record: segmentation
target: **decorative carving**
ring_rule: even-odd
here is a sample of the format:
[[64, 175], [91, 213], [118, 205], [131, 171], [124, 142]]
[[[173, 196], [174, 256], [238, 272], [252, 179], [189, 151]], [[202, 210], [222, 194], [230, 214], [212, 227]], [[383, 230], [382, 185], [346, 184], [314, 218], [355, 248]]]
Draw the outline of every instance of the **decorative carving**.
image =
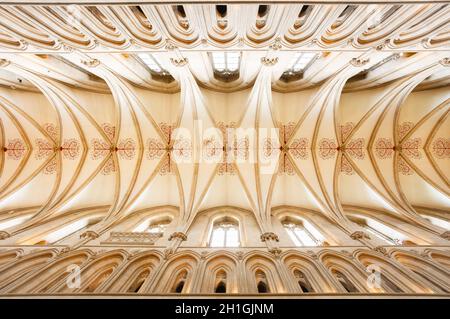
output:
[[400, 173], [404, 175], [412, 175], [413, 173], [413, 171], [406, 161], [401, 157], [398, 158], [397, 168]]
[[153, 138], [149, 138], [147, 141], [147, 159], [154, 160], [152, 159], [160, 158], [162, 157], [166, 149], [165, 145], [161, 142], [158, 140]]
[[341, 160], [340, 171], [345, 174], [348, 175], [352, 175], [354, 174], [354, 170], [352, 166], [344, 155], [343, 157], [342, 155]]
[[351, 65], [357, 67], [361, 67], [365, 65], [370, 61], [369, 58], [353, 58], [350, 62]]
[[49, 175], [54, 174], [57, 170], [57, 162], [56, 158], [54, 158], [44, 167], [43, 172], [44, 174]]
[[440, 236], [445, 239], [450, 240], [450, 231], [445, 231], [447, 232], [442, 233]]
[[133, 159], [136, 153], [136, 142], [131, 138], [128, 138], [121, 140], [117, 146], [117, 152], [121, 159], [129, 160]]
[[354, 232], [349, 236], [354, 240], [365, 239], [370, 239], [370, 236], [364, 232], [362, 231], [356, 231]]
[[364, 146], [366, 141], [362, 138], [358, 138], [356, 139], [352, 139], [343, 150], [344, 151], [353, 158], [362, 160], [365, 156]]
[[170, 257], [174, 252], [172, 248], [166, 248], [165, 250], [164, 248], [163, 254], [163, 258], [166, 260], [170, 258]]
[[403, 139], [414, 126], [414, 123], [410, 122], [403, 122], [397, 126], [397, 133], [398, 137], [400, 140]]
[[126, 245], [131, 244], [150, 245], [154, 245], [157, 240], [163, 236], [163, 233], [157, 232], [159, 233], [143, 232], [111, 232], [109, 237], [106, 241], [101, 243], [111, 244], [115, 244]]
[[265, 138], [263, 141], [263, 157], [266, 159], [275, 158], [273, 157], [278, 157], [279, 153], [275, 151], [280, 150], [280, 146], [278, 140], [274, 138]]
[[190, 139], [182, 136], [181, 136], [175, 140], [173, 144], [172, 154], [176, 162], [182, 162], [183, 160], [187, 160], [191, 159], [192, 155], [192, 144]]
[[354, 127], [354, 123], [352, 122], [347, 122], [347, 123], [340, 125], [339, 128], [340, 133], [342, 141], [345, 141], [349, 135], [352, 131]]
[[394, 146], [392, 140], [389, 138], [378, 138], [375, 144], [375, 154], [379, 159], [383, 159], [392, 158], [392, 157], [394, 150]]
[[110, 142], [113, 142], [115, 135], [115, 126], [109, 123], [102, 123], [101, 127], [103, 131], [108, 138]]
[[44, 139], [43, 139], [38, 138], [35, 142], [37, 147], [37, 152], [35, 153], [35, 157], [38, 161], [42, 159], [47, 158], [52, 155], [55, 151], [55, 149], [50, 142]]
[[238, 260], [242, 260], [244, 256], [244, 252], [240, 251], [236, 252], [236, 255]]
[[270, 49], [275, 50], [280, 50], [282, 48], [281, 39], [280, 37], [277, 37], [272, 45], [269, 46]]
[[435, 141], [434, 139], [432, 151], [436, 158], [443, 159], [450, 158], [450, 138], [437, 138]]
[[114, 172], [116, 172], [116, 164], [113, 158], [114, 157], [110, 157], [105, 164], [102, 169], [101, 173], [104, 175], [109, 175]]
[[182, 232], [175, 232], [171, 234], [168, 239], [169, 241], [173, 241], [172, 240], [177, 238], [181, 240], [182, 241], [186, 241], [187, 239], [187, 235]]
[[100, 235], [96, 232], [92, 230], [87, 230], [80, 234], [80, 238], [83, 239], [88, 239], [92, 240], [98, 238], [99, 236]]
[[169, 39], [166, 39], [166, 42], [165, 49], [169, 51], [173, 51], [173, 50], [177, 49], [177, 46], [172, 43]]
[[174, 169], [173, 162], [170, 158], [170, 157], [169, 153], [163, 160], [159, 169], [158, 173], [162, 176], [169, 174], [173, 174], [174, 173]]
[[378, 247], [373, 248], [374, 251], [382, 253], [382, 254], [387, 256], [388, 254], [388, 252], [386, 248], [381, 246], [376, 246]]
[[183, 57], [179, 57], [181, 58], [170, 58], [170, 60], [174, 66], [181, 67], [187, 64], [188, 63], [188, 59]]
[[72, 160], [76, 159], [79, 155], [80, 145], [79, 141], [76, 139], [65, 139], [63, 145], [62, 143], [61, 149], [63, 156], [67, 159]]
[[400, 148], [400, 151], [401, 149], [403, 155], [407, 156], [408, 158], [419, 159], [421, 158], [421, 154], [419, 148], [421, 144], [421, 139], [419, 138], [415, 138], [411, 139], [408, 139], [403, 142]]
[[46, 132], [52, 139], [56, 141], [59, 135], [59, 130], [58, 126], [52, 123], [45, 123], [43, 126], [43, 127]]
[[312, 259], [317, 260], [319, 259], [317, 254], [313, 251], [309, 250], [308, 252], [307, 250], [307, 253]]
[[295, 158], [298, 159], [307, 159], [309, 155], [308, 150], [309, 144], [309, 140], [306, 138], [297, 138], [293, 140], [291, 144], [288, 148], [289, 153]]
[[286, 174], [291, 176], [295, 174], [294, 166], [286, 155], [284, 153], [279, 164], [278, 171], [279, 174], [282, 175]]
[[273, 249], [269, 249], [269, 252], [274, 255], [275, 258], [279, 259], [281, 256], [282, 250], [278, 248], [271, 248]]
[[337, 146], [334, 140], [326, 138], [324, 138], [319, 141], [319, 154], [322, 159], [329, 159], [334, 157], [337, 151]]
[[444, 58], [439, 61], [439, 62], [442, 66], [449, 67], [450, 65], [450, 58]]
[[278, 57], [269, 58], [265, 57], [264, 57], [261, 58], [261, 63], [266, 66], [271, 66], [275, 65], [278, 61]]
[[100, 65], [100, 61], [98, 59], [92, 58], [93, 59], [85, 60], [81, 60], [81, 63], [86, 66], [90, 68], [95, 67], [99, 65]]
[[2, 240], [6, 239], [10, 237], [10, 234], [6, 231], [0, 231], [0, 240]]
[[10, 61], [6, 59], [0, 59], [0, 67], [5, 67], [9, 65], [10, 63]]
[[14, 139], [10, 139], [9, 138], [7, 147], [3, 148], [6, 153], [8, 158], [10, 159], [17, 160], [21, 158], [22, 158], [25, 153], [26, 149], [24, 142], [20, 139], [16, 138]]
[[272, 232], [265, 232], [267, 233], [263, 233], [260, 237], [262, 242], [269, 241], [267, 240], [279, 242], [279, 236]]

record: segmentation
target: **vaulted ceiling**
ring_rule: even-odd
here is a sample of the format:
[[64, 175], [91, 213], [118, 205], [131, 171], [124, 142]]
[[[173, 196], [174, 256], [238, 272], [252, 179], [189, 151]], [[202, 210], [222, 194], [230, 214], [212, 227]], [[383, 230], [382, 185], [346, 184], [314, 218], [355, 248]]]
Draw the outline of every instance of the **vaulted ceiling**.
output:
[[[271, 229], [271, 212], [274, 207], [291, 206], [314, 210], [343, 227], [349, 227], [345, 211], [361, 207], [390, 213], [439, 235], [443, 231], [419, 215], [429, 209], [445, 216], [450, 206], [450, 121], [449, 117], [450, 95], [450, 7], [445, 4], [362, 5], [236, 4], [221, 7], [211, 4], [194, 5], [86, 6], [42, 6], [20, 5], [0, 6], [0, 166], [0, 221], [16, 216], [31, 215], [27, 221], [8, 231], [13, 234], [50, 218], [84, 209], [104, 209], [106, 213], [100, 228], [116, 223], [133, 212], [168, 205], [178, 207], [181, 219], [179, 228], [185, 231], [201, 212], [212, 207], [233, 206], [251, 211], [264, 231]], [[216, 71], [211, 52], [239, 52], [239, 68], [234, 77]], [[299, 52], [313, 52], [314, 59], [291, 79], [285, 78]], [[164, 73], [156, 72], [142, 57], [149, 52]]]

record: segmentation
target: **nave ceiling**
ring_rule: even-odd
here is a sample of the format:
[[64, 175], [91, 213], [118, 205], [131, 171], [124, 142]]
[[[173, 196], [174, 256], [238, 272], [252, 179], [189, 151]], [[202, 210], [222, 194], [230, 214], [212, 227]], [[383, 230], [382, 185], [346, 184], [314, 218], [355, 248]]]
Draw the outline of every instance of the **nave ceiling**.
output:
[[[0, 157], [0, 222], [26, 215], [26, 221], [0, 233], [4, 238], [20, 234], [31, 226], [83, 210], [104, 210], [104, 218], [92, 228], [99, 234], [135, 213], [160, 207], [175, 207], [179, 215], [178, 231], [186, 232], [201, 213], [215, 207], [234, 207], [252, 213], [262, 232], [271, 232], [273, 208], [299, 207], [316, 212], [351, 234], [354, 230], [346, 215], [347, 211], [362, 208], [393, 215], [439, 236], [445, 232], [419, 215], [425, 210], [448, 219], [450, 164], [449, 81], [450, 77], [449, 34], [450, 6], [443, 4], [363, 5], [316, 5], [306, 8], [300, 4], [270, 5], [264, 12], [257, 4], [229, 5], [223, 18], [214, 5], [183, 5], [184, 15], [169, 5], [113, 6], [0, 6], [0, 132], [2, 151]], [[217, 77], [211, 55], [213, 51], [239, 52], [239, 70], [233, 79]], [[296, 79], [282, 80], [298, 52], [312, 52], [316, 55]], [[155, 57], [164, 73], [155, 72], [141, 59], [145, 51]], [[198, 131], [199, 122], [202, 128], [217, 128], [213, 131]], [[255, 135], [240, 134], [239, 128]]]

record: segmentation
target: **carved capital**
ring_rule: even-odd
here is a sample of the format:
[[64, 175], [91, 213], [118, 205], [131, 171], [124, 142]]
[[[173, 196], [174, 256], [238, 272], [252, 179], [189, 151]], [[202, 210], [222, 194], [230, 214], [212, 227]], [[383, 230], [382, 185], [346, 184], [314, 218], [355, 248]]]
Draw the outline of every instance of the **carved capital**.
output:
[[62, 254], [64, 254], [70, 251], [72, 249], [69, 247], [65, 247], [63, 248], [59, 251], [60, 256]]
[[10, 61], [6, 59], [0, 59], [0, 67], [5, 67], [9, 65], [10, 63]]
[[369, 58], [353, 58], [350, 62], [350, 64], [356, 67], [361, 67], [365, 65], [369, 62]]
[[3, 240], [9, 238], [11, 236], [8, 232], [4, 231], [0, 231], [0, 240]]
[[244, 256], [244, 252], [240, 251], [238, 251], [237, 253], [236, 251], [236, 255], [238, 259], [238, 260], [242, 260]]
[[167, 40], [166, 42], [165, 49], [169, 51], [173, 51], [173, 50], [177, 49], [177, 46], [173, 44], [170, 40]]
[[382, 253], [382, 254], [387, 256], [388, 254], [387, 249], [381, 246], [376, 246], [378, 247], [373, 248], [373, 250], [378, 252]]
[[265, 57], [264, 57], [261, 58], [261, 63], [266, 66], [271, 66], [275, 65], [278, 61], [278, 57], [269, 58]]
[[317, 254], [313, 251], [309, 250], [311, 251], [307, 251], [308, 255], [315, 260], [318, 260], [318, 258]]
[[272, 232], [265, 232], [267, 233], [263, 233], [260, 237], [262, 242], [264, 242], [268, 240], [276, 241], [277, 243], [279, 240], [279, 236]]
[[444, 58], [440, 60], [439, 63], [444, 66], [447, 67], [449, 67], [450, 65], [450, 58]]
[[188, 59], [183, 57], [179, 58], [170, 58], [170, 60], [174, 66], [181, 67], [187, 64], [188, 63]]
[[269, 250], [270, 253], [274, 255], [275, 258], [279, 259], [281, 255], [282, 251], [281, 249], [277, 248], [273, 248]]
[[79, 235], [81, 239], [88, 239], [92, 240], [98, 238], [99, 236], [100, 235], [96, 232], [92, 230], [88, 230]]
[[85, 60], [81, 60], [81, 63], [86, 66], [92, 68], [90, 67], [95, 67], [99, 65], [100, 63], [100, 61], [99, 60], [94, 58], [94, 59]]
[[442, 233], [440, 236], [445, 239], [450, 240], [450, 231], [445, 231], [447, 232]]
[[280, 50], [282, 48], [281, 39], [280, 37], [277, 37], [272, 45], [269, 46], [270, 49], [275, 50]]
[[182, 241], [186, 241], [187, 239], [187, 235], [182, 232], [175, 232], [170, 235], [168, 240], [170, 241], [176, 238], [182, 239], [180, 240]]
[[168, 248], [164, 250], [163, 255], [163, 257], [166, 261], [174, 252], [172, 248]]
[[353, 232], [350, 236], [351, 238], [355, 240], [362, 239], [370, 239], [370, 236], [364, 232], [362, 231], [357, 231]]

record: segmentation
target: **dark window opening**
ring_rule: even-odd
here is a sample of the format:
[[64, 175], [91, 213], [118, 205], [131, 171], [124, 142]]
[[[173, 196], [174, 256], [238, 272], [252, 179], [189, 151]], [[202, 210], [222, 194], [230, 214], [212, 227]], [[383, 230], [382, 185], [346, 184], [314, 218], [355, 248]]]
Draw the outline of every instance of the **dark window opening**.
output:
[[183, 5], [176, 5], [176, 11], [181, 17], [185, 18], [186, 16], [186, 15]]
[[259, 17], [263, 17], [268, 13], [269, 7], [268, 5], [259, 5], [258, 10], [258, 15]]
[[225, 5], [216, 5], [216, 10], [219, 16], [221, 17], [225, 17], [227, 14], [227, 6]]
[[222, 281], [216, 286], [215, 293], [226, 293], [226, 286], [224, 282]]
[[183, 281], [181, 281], [181, 283], [180, 281], [176, 287], [174, 292], [177, 293], [181, 293], [183, 290], [185, 282]]
[[257, 286], [258, 292], [259, 293], [266, 293], [268, 292], [268, 288], [266, 284], [264, 282], [260, 281]]

